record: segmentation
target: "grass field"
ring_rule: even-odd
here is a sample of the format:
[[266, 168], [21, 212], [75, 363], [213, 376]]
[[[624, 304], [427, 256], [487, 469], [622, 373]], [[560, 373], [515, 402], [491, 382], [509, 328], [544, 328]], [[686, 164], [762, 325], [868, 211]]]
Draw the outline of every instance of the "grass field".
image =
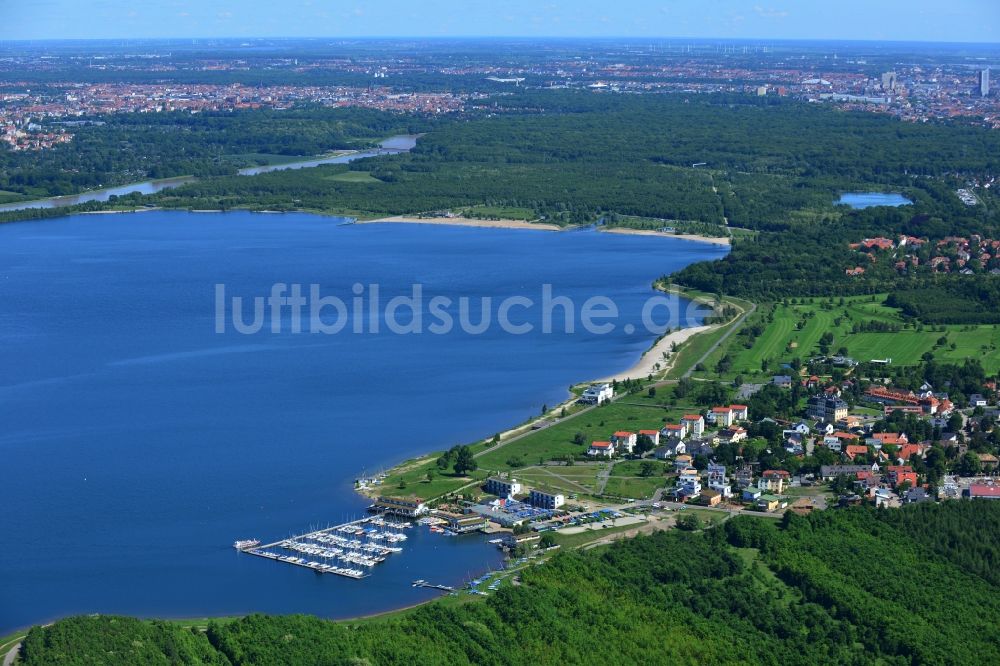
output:
[[[507, 460], [518, 458], [530, 465], [543, 461], [584, 453], [592, 441], [607, 441], [616, 430], [660, 429], [664, 423], [679, 418], [685, 410], [677, 408], [667, 409], [659, 403], [662, 397], [650, 398], [644, 392], [592, 410], [572, 419], [568, 419], [524, 437], [478, 459], [480, 467], [495, 470], [508, 468]], [[574, 444], [574, 437], [578, 432], [583, 434], [584, 444]]]
[[[819, 344], [821, 336], [827, 332], [833, 333], [834, 341], [830, 346], [831, 354], [844, 346], [849, 356], [860, 361], [891, 358], [894, 365], [913, 365], [919, 362], [923, 354], [930, 352], [940, 361], [960, 362], [969, 357], [980, 359], [988, 373], [1000, 370], [1000, 327], [959, 325], [918, 328], [904, 323], [897, 311], [882, 305], [883, 296], [840, 299], [817, 299], [791, 304], [775, 304], [772, 316], [763, 308], [747, 322], [764, 321], [767, 327], [748, 350], [737, 335], [706, 361], [706, 366], [711, 372], [724, 353], [730, 354], [733, 362], [727, 376], [761, 374], [762, 361], [786, 362], [796, 357], [804, 360], [820, 354]], [[864, 331], [852, 332], [854, 325], [873, 321], [903, 326], [899, 331], [875, 332]], [[947, 344], [937, 346], [940, 337], [947, 337]]]
[[324, 180], [355, 183], [380, 183], [383, 182], [371, 176], [369, 172], [363, 171], [344, 171], [330, 176], [325, 176]]

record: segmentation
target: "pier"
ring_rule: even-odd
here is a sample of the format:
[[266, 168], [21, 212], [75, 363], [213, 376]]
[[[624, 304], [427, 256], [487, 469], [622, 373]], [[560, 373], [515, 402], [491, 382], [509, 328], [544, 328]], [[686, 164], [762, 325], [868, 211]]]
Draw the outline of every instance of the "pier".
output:
[[429, 583], [428, 581], [421, 579], [412, 582], [412, 587], [429, 588], [440, 590], [448, 592], [454, 592], [455, 588], [451, 586]]
[[312, 570], [318, 574], [332, 574], [355, 579], [365, 578], [372, 568], [394, 554], [402, 551], [400, 544], [407, 539], [402, 530], [412, 526], [410, 522], [389, 520], [380, 515], [364, 518], [266, 544], [261, 544], [255, 540], [236, 541], [234, 546], [239, 552]]

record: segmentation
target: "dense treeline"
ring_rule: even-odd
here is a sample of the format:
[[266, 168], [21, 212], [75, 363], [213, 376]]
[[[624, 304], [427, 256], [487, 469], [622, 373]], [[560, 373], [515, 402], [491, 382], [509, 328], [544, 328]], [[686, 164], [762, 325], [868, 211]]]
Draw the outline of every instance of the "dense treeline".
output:
[[363, 146], [389, 134], [422, 131], [433, 126], [431, 121], [419, 117], [360, 109], [334, 109], [322, 107], [304, 107], [284, 111], [264, 110], [233, 112], [117, 114], [95, 119], [95, 123], [71, 128], [74, 140], [45, 151], [13, 152], [0, 148], [0, 190], [38, 197], [74, 193], [87, 189], [181, 175], [211, 176], [235, 173], [238, 167], [258, 164], [255, 154], [292, 155], [313, 155], [332, 150]]
[[807, 517], [787, 515], [781, 523], [743, 516], [702, 534], [663, 532], [620, 542], [605, 549], [562, 553], [523, 574], [521, 586], [503, 588], [482, 603], [432, 604], [406, 614], [365, 623], [332, 623], [306, 616], [252, 616], [230, 623], [212, 623], [206, 633], [120, 618], [74, 618], [31, 631], [23, 646], [24, 664], [163, 663], [271, 664], [396, 663], [421, 664], [708, 663], [839, 664], [990, 663], [1000, 659], [1000, 638], [994, 629], [1000, 617], [994, 567], [1000, 548], [1000, 503], [954, 503], [906, 508], [890, 512], [861, 509], [820, 512]]

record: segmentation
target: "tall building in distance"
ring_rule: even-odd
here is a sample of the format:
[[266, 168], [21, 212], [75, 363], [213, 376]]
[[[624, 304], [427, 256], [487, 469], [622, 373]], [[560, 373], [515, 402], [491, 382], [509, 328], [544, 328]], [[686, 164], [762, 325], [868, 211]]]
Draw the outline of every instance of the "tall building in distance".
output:
[[895, 90], [897, 83], [897, 73], [893, 71], [883, 73], [881, 79], [883, 92], [892, 92]]
[[986, 97], [989, 95], [990, 85], [990, 69], [985, 67], [980, 73], [980, 93], [982, 97]]

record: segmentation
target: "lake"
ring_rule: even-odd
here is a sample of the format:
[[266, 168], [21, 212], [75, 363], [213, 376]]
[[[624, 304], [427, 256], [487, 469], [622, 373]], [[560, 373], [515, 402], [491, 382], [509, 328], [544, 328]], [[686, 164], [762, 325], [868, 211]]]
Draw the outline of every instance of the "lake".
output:
[[[354, 283], [379, 285], [384, 299], [409, 293], [417, 281], [429, 296], [535, 296], [542, 283], [575, 302], [600, 294], [616, 302], [623, 322], [638, 322], [653, 279], [696, 261], [723, 257], [728, 248], [676, 239], [604, 234], [594, 231], [556, 232], [387, 224], [338, 226], [338, 220], [305, 214], [153, 212], [80, 216], [0, 226], [0, 454], [4, 462], [3, 528], [0, 532], [0, 633], [70, 614], [95, 612], [167, 617], [302, 612], [338, 618], [392, 609], [433, 597], [435, 592], [409, 587], [414, 578], [454, 585], [500, 563], [499, 553], [480, 536], [444, 537], [415, 528], [401, 553], [358, 582], [238, 554], [230, 546], [237, 538], [275, 539], [363, 514], [366, 502], [352, 491], [353, 478], [418, 454], [486, 437], [566, 398], [569, 384], [631, 367], [655, 336], [628, 333], [619, 325], [612, 334], [468, 333], [398, 335], [386, 332], [311, 334], [265, 328], [259, 334], [215, 333], [215, 284], [223, 284], [232, 296], [267, 295], [275, 282], [321, 285], [324, 293], [350, 300]], [[537, 323], [538, 312], [517, 309], [513, 318]]]
[[882, 193], [859, 192], [855, 193], [846, 193], [841, 195], [839, 199], [834, 203], [837, 205], [847, 205], [854, 209], [861, 209], [878, 206], [890, 206], [895, 207], [913, 204], [913, 202], [899, 193]]
[[[0, 205], [0, 212], [39, 208], [54, 208], [71, 206], [89, 202], [107, 202], [114, 196], [121, 196], [133, 193], [152, 194], [165, 190], [175, 188], [194, 181], [195, 177], [180, 177], [146, 181], [120, 186], [89, 191], [83, 193], [23, 202], [18, 202]], [[364, 158], [396, 153], [407, 152], [415, 146], [418, 135], [397, 135], [383, 141], [378, 148], [341, 155], [322, 157], [316, 157], [278, 164], [244, 168], [238, 171], [239, 175], [251, 176], [269, 172], [313, 167], [325, 164], [341, 164]]]

